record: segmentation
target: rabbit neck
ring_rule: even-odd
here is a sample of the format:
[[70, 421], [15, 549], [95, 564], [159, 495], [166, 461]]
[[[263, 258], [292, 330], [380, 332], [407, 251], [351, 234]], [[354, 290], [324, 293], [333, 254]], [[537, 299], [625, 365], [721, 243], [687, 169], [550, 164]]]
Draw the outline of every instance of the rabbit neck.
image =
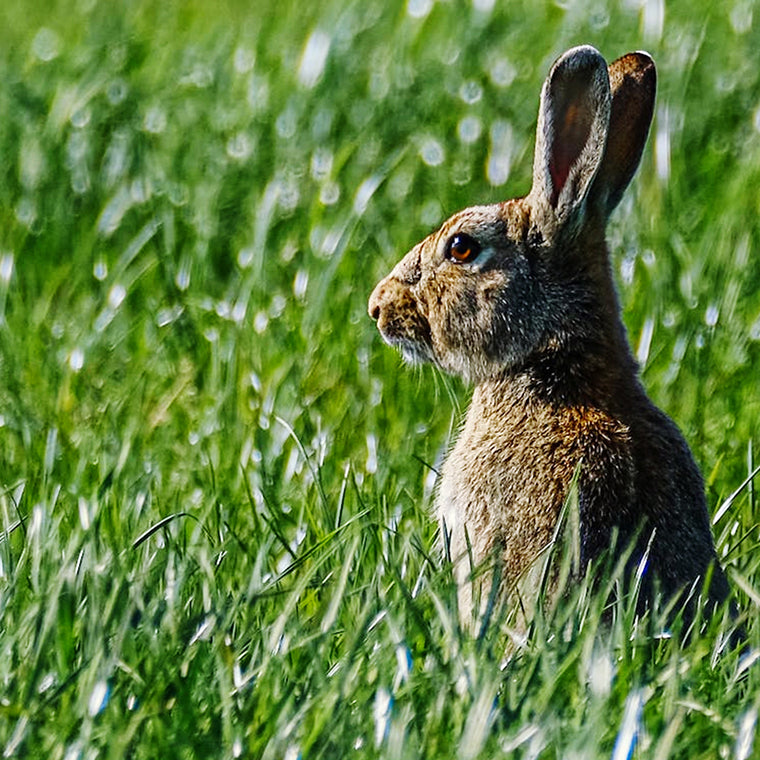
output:
[[473, 406], [483, 407], [481, 413], [487, 413], [489, 407], [496, 405], [522, 406], [526, 413], [537, 407], [560, 408], [577, 407], [596, 408], [617, 416], [637, 405], [644, 393], [637, 376], [636, 364], [625, 341], [624, 329], [622, 323], [611, 328], [608, 335], [574, 340], [572, 344], [553, 343], [534, 353], [523, 362], [479, 383], [473, 392]]

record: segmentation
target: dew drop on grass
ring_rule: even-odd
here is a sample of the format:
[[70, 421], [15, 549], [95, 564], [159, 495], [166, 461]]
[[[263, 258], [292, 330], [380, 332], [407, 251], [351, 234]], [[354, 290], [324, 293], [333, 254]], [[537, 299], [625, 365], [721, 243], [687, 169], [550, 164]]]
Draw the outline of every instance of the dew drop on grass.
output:
[[429, 166], [434, 167], [441, 165], [445, 159], [445, 155], [443, 147], [437, 139], [429, 137], [425, 139], [420, 148], [419, 154], [425, 164]]
[[375, 747], [379, 748], [387, 735], [389, 727], [389, 721], [391, 713], [392, 701], [392, 696], [388, 690], [381, 686], [376, 692], [373, 712], [375, 727]]
[[179, 290], [184, 291], [189, 287], [190, 281], [190, 268], [188, 262], [184, 262], [180, 267], [175, 276], [175, 283]]
[[411, 18], [420, 19], [424, 18], [431, 12], [433, 5], [433, 0], [408, 0], [407, 5], [407, 13]]
[[508, 180], [511, 169], [512, 156], [514, 147], [513, 132], [511, 124], [505, 120], [497, 120], [492, 125], [490, 131], [491, 148], [487, 163], [487, 179], [492, 186], [501, 186]]
[[321, 78], [326, 64], [331, 44], [330, 36], [323, 30], [315, 29], [308, 38], [301, 56], [297, 76], [301, 85], [309, 89], [313, 88]]
[[167, 123], [167, 115], [163, 108], [159, 106], [152, 106], [147, 111], [143, 120], [143, 130], [151, 134], [160, 134], [166, 129]]
[[52, 472], [57, 452], [57, 427], [51, 427], [48, 432], [44, 456], [44, 472], [49, 475]]
[[253, 261], [254, 257], [254, 249], [251, 247], [245, 247], [240, 249], [237, 256], [237, 262], [240, 268], [245, 269], [250, 267]]
[[48, 673], [41, 679], [38, 688], [38, 693], [43, 694], [56, 684], [57, 680], [55, 674], [51, 673]]
[[736, 3], [730, 13], [729, 16], [732, 28], [736, 34], [744, 34], [750, 30], [752, 26], [753, 16], [753, 3], [745, 0]]
[[101, 281], [105, 280], [108, 274], [108, 268], [107, 263], [104, 259], [100, 258], [95, 261], [93, 268], [93, 275], [97, 281]]
[[665, 0], [643, 0], [642, 7], [642, 11], [643, 17], [642, 22], [645, 39], [657, 41], [661, 39], [663, 31], [665, 10]]
[[327, 178], [332, 170], [333, 162], [333, 155], [331, 151], [324, 147], [318, 147], [312, 155], [310, 165], [310, 173], [313, 179], [317, 181], [321, 181]]
[[752, 755], [752, 751], [756, 729], [758, 713], [756, 706], [751, 706], [744, 714], [740, 720], [734, 755], [737, 760], [748, 760]]
[[753, 323], [750, 327], [749, 332], [750, 339], [754, 341], [760, 341], [760, 317], [758, 317]]
[[70, 119], [71, 124], [76, 128], [80, 129], [88, 125], [91, 119], [91, 110], [86, 107], [84, 108], [78, 108], [71, 114]]
[[621, 278], [624, 285], [630, 285], [633, 283], [635, 267], [635, 256], [625, 256], [622, 261], [620, 266]]
[[366, 437], [367, 448], [368, 452], [367, 458], [365, 466], [365, 471], [369, 474], [376, 474], [378, 464], [377, 451], [377, 438], [373, 433], [369, 433]]
[[106, 706], [108, 702], [110, 694], [110, 688], [107, 680], [100, 680], [95, 685], [90, 695], [88, 702], [88, 714], [93, 717], [101, 712]]
[[636, 358], [640, 365], [645, 365], [648, 358], [654, 329], [654, 321], [651, 317], [646, 319], [642, 329], [636, 353]]
[[234, 50], [233, 61], [234, 68], [237, 74], [244, 74], [249, 72], [253, 69], [255, 62], [255, 53], [247, 47], [239, 46]]
[[13, 253], [7, 252], [0, 255], [0, 281], [6, 285], [9, 283], [13, 273], [14, 265], [14, 257]]
[[255, 317], [253, 325], [256, 332], [260, 334], [265, 331], [268, 325], [269, 319], [265, 311], [258, 311]]
[[670, 135], [669, 112], [666, 106], [659, 108], [657, 122], [658, 127], [655, 137], [655, 161], [657, 174], [661, 181], [666, 182], [670, 176]]
[[388, 188], [390, 194], [394, 200], [399, 201], [403, 200], [409, 193], [413, 179], [410, 173], [404, 169], [400, 169], [393, 174], [389, 179]]
[[36, 136], [25, 136], [19, 152], [19, 177], [23, 186], [28, 190], [32, 190], [37, 187], [41, 179], [45, 172], [46, 164], [46, 160], [45, 155], [39, 141]]
[[77, 347], [69, 353], [68, 362], [69, 368], [74, 372], [79, 372], [83, 368], [84, 360], [84, 354], [81, 348]]
[[126, 83], [122, 78], [117, 78], [109, 84], [106, 90], [106, 97], [110, 105], [115, 106], [120, 105], [126, 97], [128, 92], [128, 88]]
[[433, 198], [424, 203], [420, 210], [420, 220], [424, 226], [432, 227], [440, 223], [443, 212], [440, 203], [437, 199]]
[[283, 479], [285, 483], [289, 483], [292, 479], [297, 470], [299, 458], [299, 450], [295, 447], [291, 449], [283, 474]]
[[91, 523], [88, 505], [86, 501], [83, 497], [79, 497], [78, 502], [78, 507], [80, 523], [83, 530], [88, 530]]
[[235, 303], [232, 310], [231, 315], [232, 320], [237, 324], [243, 323], [247, 312], [247, 304], [241, 297]]
[[495, 86], [503, 88], [509, 86], [514, 80], [517, 74], [516, 68], [510, 61], [505, 58], [495, 58], [490, 65], [488, 72], [490, 79]]
[[612, 754], [612, 760], [627, 760], [632, 756], [636, 743], [640, 726], [640, 717], [644, 702], [644, 690], [636, 690], [629, 693], [625, 704], [623, 716]]
[[188, 646], [191, 646], [200, 640], [208, 640], [211, 636], [216, 625], [216, 616], [212, 614], [204, 619], [199, 625], [190, 640]]
[[426, 496], [428, 496], [432, 494], [434, 490], [438, 475], [436, 471], [429, 468], [425, 468], [425, 472], [423, 486], [423, 490]]
[[15, 216], [18, 222], [29, 229], [31, 229], [37, 219], [37, 210], [35, 202], [28, 196], [22, 196], [16, 205], [15, 210]]
[[98, 231], [105, 236], [110, 236], [119, 226], [124, 216], [130, 208], [132, 204], [132, 200], [126, 187], [121, 186], [104, 208], [98, 220]]
[[714, 327], [717, 323], [719, 316], [719, 310], [718, 306], [714, 304], [710, 304], [707, 308], [705, 314], [705, 322], [708, 327]]
[[265, 76], [258, 76], [253, 73], [250, 77], [247, 90], [247, 102], [253, 111], [264, 111], [268, 105], [269, 101], [269, 83]]
[[483, 93], [481, 85], [476, 80], [468, 80], [462, 84], [459, 90], [459, 98], [465, 103], [469, 105], [473, 105], [481, 100]]
[[244, 132], [238, 132], [227, 141], [226, 148], [227, 155], [234, 160], [243, 161], [247, 159], [251, 154], [253, 150], [253, 146], [250, 137]]
[[408, 647], [403, 644], [399, 644], [396, 648], [397, 672], [396, 676], [399, 683], [407, 681], [410, 674], [413, 661], [411, 653]]
[[77, 740], [67, 747], [64, 757], [63, 755], [63, 760], [80, 760], [82, 757], [82, 752], [83, 752], [81, 743]]
[[206, 89], [213, 84], [214, 78], [213, 72], [210, 67], [200, 62], [194, 65], [189, 73], [180, 79], [180, 84], [192, 86], [201, 89]]
[[43, 62], [48, 62], [56, 58], [59, 53], [59, 40], [58, 36], [54, 31], [47, 27], [41, 27], [32, 40], [32, 52], [37, 59]]
[[231, 311], [231, 307], [229, 302], [225, 300], [217, 301], [214, 309], [217, 316], [223, 319], [229, 319]]
[[297, 124], [297, 119], [296, 114], [293, 108], [289, 106], [278, 116], [275, 122], [275, 125], [278, 136], [286, 140], [291, 138], [295, 135]]
[[607, 652], [597, 651], [591, 656], [588, 669], [588, 681], [591, 692], [598, 697], [607, 697], [610, 693], [615, 673], [615, 667], [611, 658]]
[[293, 285], [293, 291], [296, 298], [300, 300], [304, 298], [307, 290], [309, 276], [307, 270], [299, 269], [296, 274]]
[[287, 305], [287, 299], [281, 294], [277, 294], [273, 296], [269, 309], [269, 314], [270, 318], [275, 319], [279, 318], [283, 313]]
[[484, 14], [488, 14], [492, 11], [495, 4], [495, 0], [473, 0], [473, 7], [476, 11]]
[[480, 137], [482, 130], [482, 124], [478, 117], [470, 115], [460, 120], [457, 126], [457, 134], [461, 142], [465, 144], [470, 144], [474, 142]]
[[108, 304], [111, 309], [115, 310], [119, 308], [126, 296], [126, 289], [119, 282], [113, 285], [108, 294]]
[[354, 212], [358, 215], [362, 215], [366, 209], [369, 202], [382, 181], [383, 176], [376, 174], [365, 179], [359, 186], [354, 199], [353, 208]]
[[340, 189], [338, 183], [331, 181], [329, 181], [324, 183], [320, 191], [319, 200], [323, 205], [328, 206], [335, 204], [340, 199]]

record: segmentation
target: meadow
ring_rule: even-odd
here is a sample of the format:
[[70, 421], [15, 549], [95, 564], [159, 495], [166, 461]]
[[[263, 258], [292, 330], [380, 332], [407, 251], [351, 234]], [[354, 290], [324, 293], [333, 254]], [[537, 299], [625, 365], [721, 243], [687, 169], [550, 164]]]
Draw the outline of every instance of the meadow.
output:
[[[756, 733], [760, 694], [758, 509], [753, 481], [760, 416], [760, 66], [760, 4], [649, 0], [461, 0], [190, 2], [59, 0], [36, 4], [9, 0], [0, 33], [0, 744], [4, 757], [68, 760], [103, 758], [675, 758], [760, 757]], [[716, 540], [746, 626], [749, 649], [727, 648], [728, 616], [698, 622], [692, 637], [666, 636], [658, 613], [639, 620], [624, 599], [607, 615], [604, 595], [581, 583], [556, 610], [539, 610], [531, 637], [517, 648], [499, 615], [474, 633], [460, 630], [450, 569], [441, 559], [430, 514], [436, 471], [467, 404], [468, 388], [430, 367], [410, 370], [381, 340], [365, 309], [372, 286], [408, 248], [459, 207], [524, 194], [529, 188], [539, 88], [554, 57], [573, 44], [593, 43], [609, 60], [636, 48], [650, 51], [660, 70], [657, 109], [643, 163], [608, 231], [626, 324], [648, 391], [683, 429], [705, 476]], [[613, 562], [591, 569], [609, 590], [618, 580]]]

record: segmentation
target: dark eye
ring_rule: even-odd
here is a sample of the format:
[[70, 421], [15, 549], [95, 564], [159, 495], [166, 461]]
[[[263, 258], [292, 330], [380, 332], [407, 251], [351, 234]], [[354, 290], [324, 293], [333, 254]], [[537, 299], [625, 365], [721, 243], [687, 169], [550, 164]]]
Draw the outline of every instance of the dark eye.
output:
[[451, 237], [447, 244], [446, 252], [446, 256], [456, 262], [462, 263], [466, 263], [474, 261], [481, 251], [481, 247], [477, 240], [465, 233], [457, 233]]

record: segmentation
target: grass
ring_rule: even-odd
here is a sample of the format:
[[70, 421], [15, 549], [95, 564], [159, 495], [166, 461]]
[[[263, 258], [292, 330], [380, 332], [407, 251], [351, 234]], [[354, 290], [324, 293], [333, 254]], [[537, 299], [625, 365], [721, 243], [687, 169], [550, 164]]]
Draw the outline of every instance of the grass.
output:
[[[638, 622], [624, 602], [605, 623], [601, 597], [581, 584], [557, 610], [538, 614], [534, 635], [518, 654], [498, 619], [476, 636], [458, 629], [452, 576], [436, 550], [429, 510], [435, 468], [467, 402], [467, 389], [429, 369], [411, 372], [382, 344], [364, 309], [371, 288], [408, 247], [457, 207], [519, 195], [528, 189], [539, 86], [553, 58], [570, 45], [590, 41], [609, 57], [646, 47], [659, 63], [660, 85], [654, 129], [640, 172], [610, 229], [626, 322], [648, 389], [684, 430], [707, 477], [709, 506], [715, 514], [757, 465], [760, 352], [759, 267], [760, 97], [757, 4], [627, 2], [393, 3], [174, 3], [10, 3], [0, 38], [0, 679], [0, 745], [5, 757], [84, 758], [230, 757], [537, 758], [747, 758], [753, 756], [760, 690], [756, 660], [723, 647], [728, 621], [716, 617], [689, 639], [663, 638], [657, 614]], [[756, 496], [750, 479], [719, 518], [714, 529], [755, 649], [760, 585]], [[594, 571], [611, 588], [616, 569], [602, 565]]]

